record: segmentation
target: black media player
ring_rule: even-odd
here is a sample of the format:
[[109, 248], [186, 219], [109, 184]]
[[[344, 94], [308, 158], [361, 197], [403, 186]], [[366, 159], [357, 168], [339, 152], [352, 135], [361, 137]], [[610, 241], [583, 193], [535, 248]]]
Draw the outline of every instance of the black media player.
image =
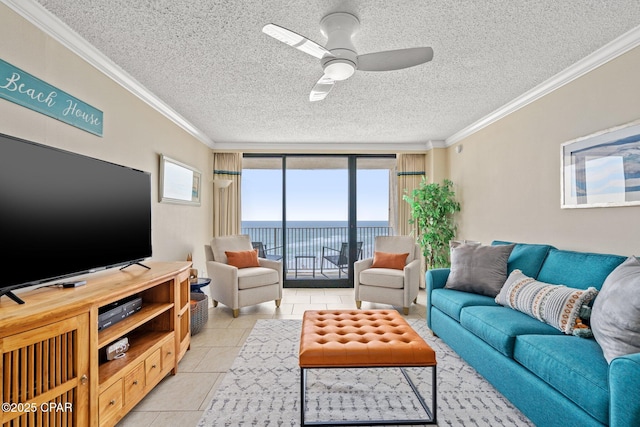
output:
[[140, 310], [142, 305], [142, 298], [134, 295], [133, 297], [118, 301], [100, 308], [98, 318], [98, 329], [99, 331], [107, 328], [119, 322]]

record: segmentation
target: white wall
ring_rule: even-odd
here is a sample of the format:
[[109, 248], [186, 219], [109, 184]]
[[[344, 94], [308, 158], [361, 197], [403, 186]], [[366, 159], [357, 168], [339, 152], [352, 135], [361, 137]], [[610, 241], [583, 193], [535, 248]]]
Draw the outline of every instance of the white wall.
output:
[[[205, 265], [203, 246], [212, 238], [212, 187], [211, 182], [212, 160], [211, 150], [163, 116], [42, 32], [4, 5], [0, 3], [0, 58], [54, 86], [103, 111], [104, 122], [103, 137], [98, 137], [0, 98], [0, 133], [14, 136], [150, 172], [152, 176], [152, 228], [153, 260], [185, 260], [189, 252], [193, 253], [194, 265], [204, 275]], [[199, 207], [158, 203], [159, 157], [161, 153], [199, 169], [203, 175], [202, 203]]]
[[449, 174], [456, 187], [463, 208], [459, 216], [459, 237], [487, 243], [494, 239], [499, 239], [533, 243], [549, 243], [563, 249], [604, 252], [626, 255], [640, 255], [640, 206], [582, 209], [560, 209], [560, 146], [564, 142], [602, 130], [627, 123], [640, 118], [640, 48], [636, 48], [460, 142], [463, 146], [462, 153], [456, 153], [455, 146], [448, 148]]

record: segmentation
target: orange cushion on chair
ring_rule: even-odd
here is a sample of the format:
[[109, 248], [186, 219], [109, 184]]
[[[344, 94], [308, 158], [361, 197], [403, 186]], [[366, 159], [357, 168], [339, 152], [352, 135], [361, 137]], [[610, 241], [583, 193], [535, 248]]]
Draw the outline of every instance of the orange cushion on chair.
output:
[[258, 261], [258, 251], [256, 248], [255, 250], [239, 251], [225, 251], [228, 261], [228, 265], [234, 266], [238, 268], [259, 267], [260, 265]]
[[403, 253], [399, 254], [395, 253], [378, 252], [374, 252], [373, 263], [371, 268], [385, 268], [403, 270], [406, 264], [406, 260], [409, 254], [410, 253]]

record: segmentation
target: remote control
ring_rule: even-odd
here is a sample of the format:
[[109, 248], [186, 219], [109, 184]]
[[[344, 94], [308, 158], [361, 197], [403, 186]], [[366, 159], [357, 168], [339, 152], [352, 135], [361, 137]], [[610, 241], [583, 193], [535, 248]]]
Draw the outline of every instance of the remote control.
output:
[[81, 281], [64, 282], [60, 284], [63, 288], [70, 288], [79, 287], [85, 285], [86, 285], [87, 282], [83, 280]]

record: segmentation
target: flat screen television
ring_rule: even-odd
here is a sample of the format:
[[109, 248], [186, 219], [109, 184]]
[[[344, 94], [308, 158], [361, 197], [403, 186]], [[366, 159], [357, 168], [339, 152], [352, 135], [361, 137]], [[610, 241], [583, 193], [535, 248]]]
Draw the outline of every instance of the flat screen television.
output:
[[149, 173], [5, 135], [0, 134], [0, 243], [5, 251], [1, 256], [3, 268], [0, 278], [0, 296], [6, 295], [18, 302], [22, 301], [10, 291], [18, 288], [40, 284], [108, 268], [138, 263], [151, 256], [151, 178]]

